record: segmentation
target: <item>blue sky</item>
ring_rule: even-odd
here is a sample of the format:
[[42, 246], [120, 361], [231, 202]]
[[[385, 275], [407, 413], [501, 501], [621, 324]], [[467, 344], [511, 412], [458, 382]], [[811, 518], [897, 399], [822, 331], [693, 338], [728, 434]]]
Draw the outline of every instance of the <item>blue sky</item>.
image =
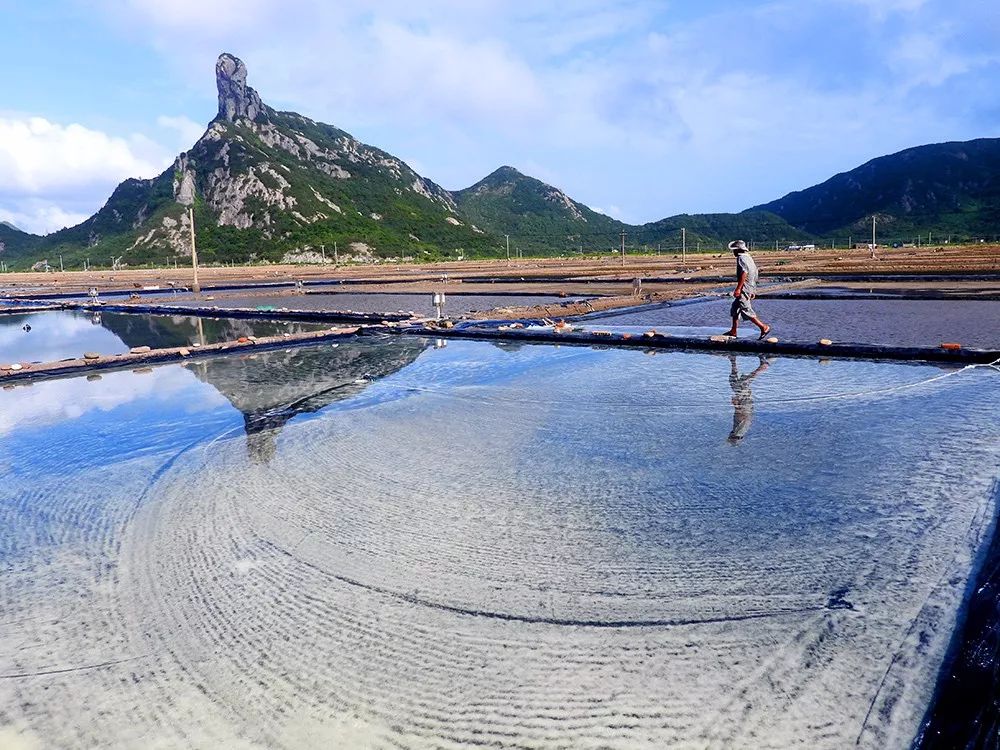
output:
[[737, 211], [823, 180], [873, 157], [923, 143], [1000, 135], [1000, 17], [993, 0], [779, 0], [771, 2], [621, 0], [521, 3], [504, 0], [340, 0], [334, 4], [323, 0], [0, 0], [5, 42], [0, 47], [0, 218], [40, 233], [78, 222], [100, 207], [120, 179], [157, 174], [194, 141], [217, 111], [213, 61], [226, 50], [247, 62], [250, 82], [269, 104], [330, 122], [408, 161], [416, 170], [450, 189], [466, 187], [504, 163], [552, 183], [584, 203], [630, 222], [646, 222], [680, 212]]

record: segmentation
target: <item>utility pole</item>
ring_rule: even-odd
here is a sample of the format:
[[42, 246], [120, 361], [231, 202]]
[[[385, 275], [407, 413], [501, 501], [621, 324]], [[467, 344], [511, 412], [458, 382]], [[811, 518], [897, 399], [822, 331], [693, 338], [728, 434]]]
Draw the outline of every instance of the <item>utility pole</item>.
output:
[[335, 261], [335, 265], [339, 265], [339, 259], [338, 246], [336, 241], [335, 240], [334, 247]]
[[682, 228], [682, 263], [686, 266], [686, 228]]
[[326, 263], [325, 248], [325, 244], [321, 244], [321, 249], [322, 259], [324, 264]]
[[876, 258], [876, 218], [873, 213], [872, 222], [872, 233], [871, 254], [871, 258], [874, 259]]
[[192, 256], [193, 278], [192, 291], [195, 293], [200, 293], [200, 284], [198, 278], [198, 264], [196, 244], [193, 208], [193, 206], [189, 208], [190, 230], [191, 250]]
[[507, 260], [509, 263], [511, 259], [510, 252], [510, 241], [509, 234], [505, 234], [506, 244], [506, 250]]
[[626, 232], [622, 229], [621, 236], [621, 264], [623, 268], [625, 265], [625, 248]]

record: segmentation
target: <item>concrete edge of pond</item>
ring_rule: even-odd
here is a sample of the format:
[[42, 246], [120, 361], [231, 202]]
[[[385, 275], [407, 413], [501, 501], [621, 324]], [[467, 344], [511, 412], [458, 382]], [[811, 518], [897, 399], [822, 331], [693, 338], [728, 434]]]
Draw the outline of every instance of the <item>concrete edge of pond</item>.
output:
[[4, 316], [25, 315], [43, 312], [62, 310], [63, 306], [57, 304], [43, 305], [17, 305], [13, 305], [0, 307], [0, 316]]
[[518, 328], [507, 323], [477, 324], [464, 323], [456, 327], [449, 321], [438, 323], [423, 320], [337, 328], [321, 331], [266, 337], [248, 337], [238, 340], [198, 346], [151, 349], [136, 346], [130, 353], [76, 358], [44, 363], [17, 363], [0, 365], [0, 386], [17, 383], [107, 370], [140, 369], [156, 364], [176, 363], [206, 357], [307, 345], [359, 335], [395, 334], [427, 337], [629, 348], [722, 352], [827, 358], [928, 362], [959, 365], [980, 364], [995, 364], [1000, 361], [1000, 350], [921, 347], [900, 347], [839, 343], [774, 342], [721, 337], [688, 337], [657, 333], [654, 328], [640, 335], [606, 330], [574, 330], [570, 327]]
[[0, 365], [0, 387], [27, 381], [41, 380], [108, 370], [141, 369], [153, 365], [183, 362], [213, 356], [279, 349], [295, 346], [303, 346], [356, 336], [362, 328], [356, 326], [318, 331], [267, 337], [248, 337], [238, 340], [197, 346], [150, 349], [146, 347], [134, 347], [132, 352], [114, 355], [101, 355], [91, 358], [82, 357], [46, 363], [18, 363], [18, 369], [11, 369], [11, 364]]
[[398, 326], [390, 329], [398, 333], [431, 337], [451, 337], [473, 339], [521, 341], [536, 343], [555, 343], [652, 349], [697, 350], [741, 353], [900, 361], [915, 361], [957, 364], [991, 364], [1000, 361], [1000, 349], [924, 347], [901, 347], [847, 343], [769, 342], [765, 340], [731, 338], [722, 336], [704, 337], [677, 336], [659, 333], [652, 329], [642, 334], [595, 330], [574, 330], [568, 326], [561, 332], [554, 327], [538, 328], [517, 328], [493, 325], [463, 325], [455, 327], [418, 322], [409, 326]]

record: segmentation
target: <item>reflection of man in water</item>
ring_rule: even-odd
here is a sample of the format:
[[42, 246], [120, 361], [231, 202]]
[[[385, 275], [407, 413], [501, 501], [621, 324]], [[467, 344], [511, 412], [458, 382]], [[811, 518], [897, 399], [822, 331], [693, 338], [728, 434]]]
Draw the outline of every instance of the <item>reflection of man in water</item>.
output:
[[753, 398], [750, 386], [751, 381], [768, 368], [770, 363], [762, 355], [759, 359], [759, 366], [752, 372], [745, 375], [740, 374], [738, 369], [737, 356], [729, 355], [731, 366], [729, 383], [733, 393], [731, 401], [734, 408], [733, 427], [728, 437], [729, 442], [735, 443], [742, 439], [749, 430], [753, 416]]

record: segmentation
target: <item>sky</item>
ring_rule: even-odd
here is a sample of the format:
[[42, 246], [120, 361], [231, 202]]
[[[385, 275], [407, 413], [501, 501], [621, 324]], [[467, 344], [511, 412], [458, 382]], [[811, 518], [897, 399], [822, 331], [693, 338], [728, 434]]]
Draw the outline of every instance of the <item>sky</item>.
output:
[[155, 176], [195, 142], [217, 111], [214, 64], [219, 52], [230, 52], [247, 62], [249, 81], [266, 103], [335, 125], [407, 161], [416, 171], [449, 189], [465, 188], [505, 164], [559, 187], [577, 200], [633, 224], [681, 213], [738, 211], [812, 185], [887, 153], [927, 143], [1000, 135], [1000, 16], [993, 0], [569, 0], [541, 3], [494, 0], [67, 0], [0, 0], [4, 31], [0, 54], [0, 219], [41, 234], [80, 222], [101, 207], [121, 179]]

